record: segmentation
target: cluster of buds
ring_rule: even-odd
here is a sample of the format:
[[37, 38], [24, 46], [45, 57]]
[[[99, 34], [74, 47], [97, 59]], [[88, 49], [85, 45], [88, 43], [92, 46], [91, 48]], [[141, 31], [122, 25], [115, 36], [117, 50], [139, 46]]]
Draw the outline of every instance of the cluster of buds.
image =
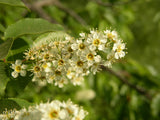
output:
[[42, 42], [37, 43], [23, 54], [25, 54], [25, 59], [31, 63], [34, 63], [32, 64], [27, 67], [19, 60], [18, 59], [14, 65], [13, 63], [11, 68], [15, 70], [11, 73], [14, 78], [18, 77], [19, 72], [21, 76], [25, 76], [26, 73], [25, 70], [31, 71], [33, 73], [33, 77], [32, 81], [35, 81], [41, 85], [45, 85], [48, 83], [53, 83], [57, 86], [62, 87], [69, 82], [70, 82], [74, 85], [80, 85], [84, 79], [84, 76], [88, 75], [90, 73], [96, 74], [96, 72], [101, 71], [100, 66], [102, 66], [111, 67], [113, 63], [117, 61], [119, 59], [124, 57], [125, 55], [125, 44], [119, 37], [116, 31], [112, 31], [107, 29], [108, 30], [101, 31], [95, 30], [91, 30], [89, 34], [83, 33], [79, 33], [80, 37], [76, 39], [66, 35], [62, 40], [62, 37], [59, 39], [51, 35], [50, 34], [48, 38], [46, 38], [40, 41]]
[[74, 104], [69, 100], [66, 102], [61, 102], [57, 100], [54, 100], [54, 101], [46, 103], [42, 103], [38, 105], [34, 106], [30, 106], [28, 109], [24, 108], [18, 111], [16, 110], [11, 110], [7, 111], [7, 110], [2, 114], [0, 114], [0, 119], [3, 120], [83, 120], [88, 113], [81, 107], [80, 107], [75, 104]]

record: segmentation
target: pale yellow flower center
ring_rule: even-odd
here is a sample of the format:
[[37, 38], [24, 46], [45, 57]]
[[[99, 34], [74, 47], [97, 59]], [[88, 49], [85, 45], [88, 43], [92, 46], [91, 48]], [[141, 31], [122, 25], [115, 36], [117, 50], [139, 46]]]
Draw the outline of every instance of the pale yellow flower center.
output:
[[34, 68], [34, 72], [39, 72], [40, 71], [40, 67], [39, 66], [35, 66]]
[[121, 52], [122, 50], [121, 45], [118, 45], [117, 50], [117, 52]]
[[85, 49], [85, 45], [82, 43], [80, 44], [79, 45], [79, 49], [81, 50]]
[[73, 114], [73, 111], [71, 109], [67, 108], [65, 109], [67, 110], [69, 114]]
[[89, 60], [93, 60], [94, 59], [94, 55], [91, 53], [90, 52], [87, 56], [88, 61]]
[[59, 67], [60, 66], [64, 64], [64, 60], [60, 59], [58, 62]]
[[20, 67], [19, 65], [15, 67], [15, 71], [18, 72], [20, 72], [22, 70], [21, 65]]
[[78, 67], [82, 67], [83, 65], [83, 61], [77, 61], [77, 65]]
[[29, 56], [32, 56], [33, 55], [33, 51], [30, 50], [28, 53]]
[[76, 117], [76, 120], [82, 120], [78, 117]]
[[45, 60], [48, 60], [50, 56], [48, 55], [50, 54], [45, 54], [44, 57]]
[[58, 111], [54, 110], [49, 113], [50, 118], [52, 118], [53, 119], [58, 117]]
[[43, 64], [43, 67], [44, 69], [48, 67], [48, 65], [47, 64]]
[[108, 33], [107, 36], [108, 38], [114, 40], [112, 39], [116, 36], [111, 33]]
[[101, 43], [100, 39], [96, 39], [93, 41], [93, 45], [96, 46], [100, 45]]

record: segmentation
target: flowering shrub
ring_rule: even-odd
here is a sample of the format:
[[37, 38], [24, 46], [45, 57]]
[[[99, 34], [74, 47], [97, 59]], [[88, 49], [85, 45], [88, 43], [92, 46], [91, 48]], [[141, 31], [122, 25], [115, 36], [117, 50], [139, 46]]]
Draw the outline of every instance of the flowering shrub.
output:
[[[80, 119], [90, 120], [159, 120], [160, 112], [160, 94], [159, 89], [160, 85], [159, 66], [159, 41], [157, 40], [160, 36], [159, 25], [160, 18], [159, 7], [160, 1], [156, 0], [78, 0], [0, 0], [0, 120], [23, 120], [27, 119], [32, 120], [50, 119], [57, 120], [82, 120]], [[126, 54], [126, 46], [121, 37], [127, 42], [130, 55], [123, 60]], [[73, 104], [69, 101], [65, 102], [69, 97], [75, 103], [83, 106], [83, 108]], [[109, 28], [109, 26], [113, 26], [117, 31]], [[91, 28], [99, 28], [97, 29], [89, 29]], [[45, 102], [49, 100], [53, 102]]]
[[[101, 70], [101, 66], [112, 67], [112, 64], [121, 58], [125, 57], [125, 44], [119, 37], [116, 31], [112, 31], [107, 29], [103, 31], [94, 30], [90, 30], [90, 34], [82, 33], [79, 34], [79, 38], [75, 38], [61, 32], [57, 33], [51, 33], [44, 35], [40, 36], [35, 42], [32, 47], [24, 52], [24, 60], [17, 59], [14, 64], [13, 62], [10, 67], [13, 69], [10, 75], [14, 78], [18, 78], [20, 76], [25, 77], [28, 71], [30, 71], [32, 76], [33, 76], [32, 81], [38, 83], [38, 85], [43, 86], [48, 84], [53, 84], [61, 88], [70, 81], [74, 85], [81, 85], [83, 81], [85, 76], [91, 73], [95, 74]], [[55, 100], [49, 103], [42, 103], [35, 106], [31, 106], [27, 108], [24, 108], [18, 111], [16, 110], [10, 110], [3, 112], [0, 116], [2, 120], [12, 120], [10, 119], [19, 120], [79, 120], [83, 120], [88, 113], [80, 107], [74, 104], [69, 100], [66, 102], [62, 102]], [[84, 99], [91, 99], [96, 95], [92, 91], [92, 95], [88, 95], [88, 97], [85, 97], [86, 93], [82, 92], [77, 94], [78, 95], [77, 99], [82, 99], [78, 97], [82, 95]]]
[[[125, 44], [118, 35], [116, 31], [112, 31], [107, 29], [105, 31], [91, 30], [89, 34], [83, 33], [79, 33], [80, 37], [76, 39], [68, 35], [63, 35], [65, 36], [58, 38], [53, 36], [56, 34], [50, 34], [46, 37], [42, 38], [39, 42], [36, 43], [24, 53], [26, 55], [24, 56], [25, 60], [23, 65], [21, 60], [16, 60], [15, 64], [12, 64], [11, 68], [13, 69], [12, 75], [15, 79], [18, 76], [19, 72], [21, 76], [26, 76], [26, 71], [31, 71], [33, 75], [32, 81], [36, 82], [40, 85], [45, 85], [48, 83], [53, 84], [53, 83], [57, 86], [61, 88], [70, 81], [73, 85], [80, 85], [84, 79], [84, 77], [90, 73], [96, 74], [96, 72], [100, 71], [102, 66], [111, 67], [114, 62], [119, 59], [125, 57]], [[26, 67], [27, 65], [28, 63], [28, 67]]]
[[84, 108], [77, 106], [78, 105], [71, 103], [73, 102], [69, 100], [66, 102], [61, 102], [57, 100], [52, 101], [47, 103], [42, 103], [38, 105], [34, 106], [30, 106], [28, 109], [24, 108], [18, 111], [16, 110], [4, 111], [4, 113], [0, 115], [0, 119], [3, 120], [83, 120], [87, 114], [87, 112], [82, 109]]

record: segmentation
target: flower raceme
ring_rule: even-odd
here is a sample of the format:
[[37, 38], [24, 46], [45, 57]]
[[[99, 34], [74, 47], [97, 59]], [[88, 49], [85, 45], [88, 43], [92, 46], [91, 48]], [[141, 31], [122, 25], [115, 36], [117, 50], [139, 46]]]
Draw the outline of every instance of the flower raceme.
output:
[[70, 81], [73, 85], [80, 85], [84, 79], [84, 77], [90, 73], [96, 74], [96, 72], [101, 71], [100, 66], [102, 65], [107, 67], [111, 67], [113, 63], [125, 56], [125, 44], [119, 37], [116, 31], [106, 30], [104, 31], [92, 30], [91, 29], [89, 34], [84, 33], [80, 33], [78, 38], [76, 39], [67, 35], [60, 38], [55, 38], [53, 34], [49, 34], [47, 38], [42, 39], [41, 41], [36, 43], [24, 53], [27, 63], [34, 63], [29, 65], [26, 69], [26, 65], [22, 64], [22, 61], [18, 60], [17, 59], [15, 64], [12, 64], [11, 68], [15, 70], [11, 73], [14, 78], [18, 77], [19, 72], [21, 76], [26, 76], [26, 70], [30, 71], [33, 73], [33, 77], [32, 81], [36, 82], [40, 85], [45, 85], [48, 83], [53, 83], [57, 86], [62, 87]]
[[69, 100], [66, 102], [61, 102], [57, 100], [55, 100], [47, 103], [42, 103], [38, 105], [34, 106], [30, 106], [28, 109], [24, 108], [18, 111], [16, 110], [11, 110], [7, 111], [7, 110], [2, 113], [4, 114], [0, 114], [0, 119], [3, 120], [83, 120], [88, 113], [84, 110], [82, 109], [84, 108], [77, 106], [79, 105], [73, 104], [71, 100]]

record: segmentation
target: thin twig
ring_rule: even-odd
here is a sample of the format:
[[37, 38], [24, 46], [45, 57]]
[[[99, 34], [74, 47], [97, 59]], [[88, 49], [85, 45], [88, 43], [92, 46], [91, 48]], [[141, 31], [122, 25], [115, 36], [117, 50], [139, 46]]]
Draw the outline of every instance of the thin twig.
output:
[[48, 6], [53, 5], [62, 10], [68, 14], [81, 24], [83, 25], [87, 25], [87, 24], [84, 19], [71, 9], [65, 6], [58, 0], [46, 0], [42, 1], [39, 1], [35, 3], [35, 5], [41, 8], [45, 6]]
[[23, 0], [23, 1], [27, 7], [38, 14], [39, 16], [40, 17], [45, 19], [52, 23], [59, 23], [53, 18], [52, 18], [45, 12], [44, 11], [42, 8], [43, 7], [38, 6], [36, 3], [30, 4], [25, 0]]
[[148, 91], [143, 88], [140, 87], [135, 85], [130, 82], [125, 78], [119, 74], [112, 70], [106, 67], [102, 66], [101, 67], [102, 69], [110, 73], [115, 76], [120, 80], [122, 81], [120, 82], [122, 82], [130, 87], [134, 89], [139, 93], [142, 95], [143, 95], [150, 100], [152, 99], [152, 98]]
[[117, 2], [113, 3], [107, 2], [102, 2], [102, 0], [91, 0], [102, 6], [107, 7], [113, 7], [115, 5], [121, 5], [130, 4], [128, 3], [132, 2], [136, 0], [131, 0], [123, 2]]

